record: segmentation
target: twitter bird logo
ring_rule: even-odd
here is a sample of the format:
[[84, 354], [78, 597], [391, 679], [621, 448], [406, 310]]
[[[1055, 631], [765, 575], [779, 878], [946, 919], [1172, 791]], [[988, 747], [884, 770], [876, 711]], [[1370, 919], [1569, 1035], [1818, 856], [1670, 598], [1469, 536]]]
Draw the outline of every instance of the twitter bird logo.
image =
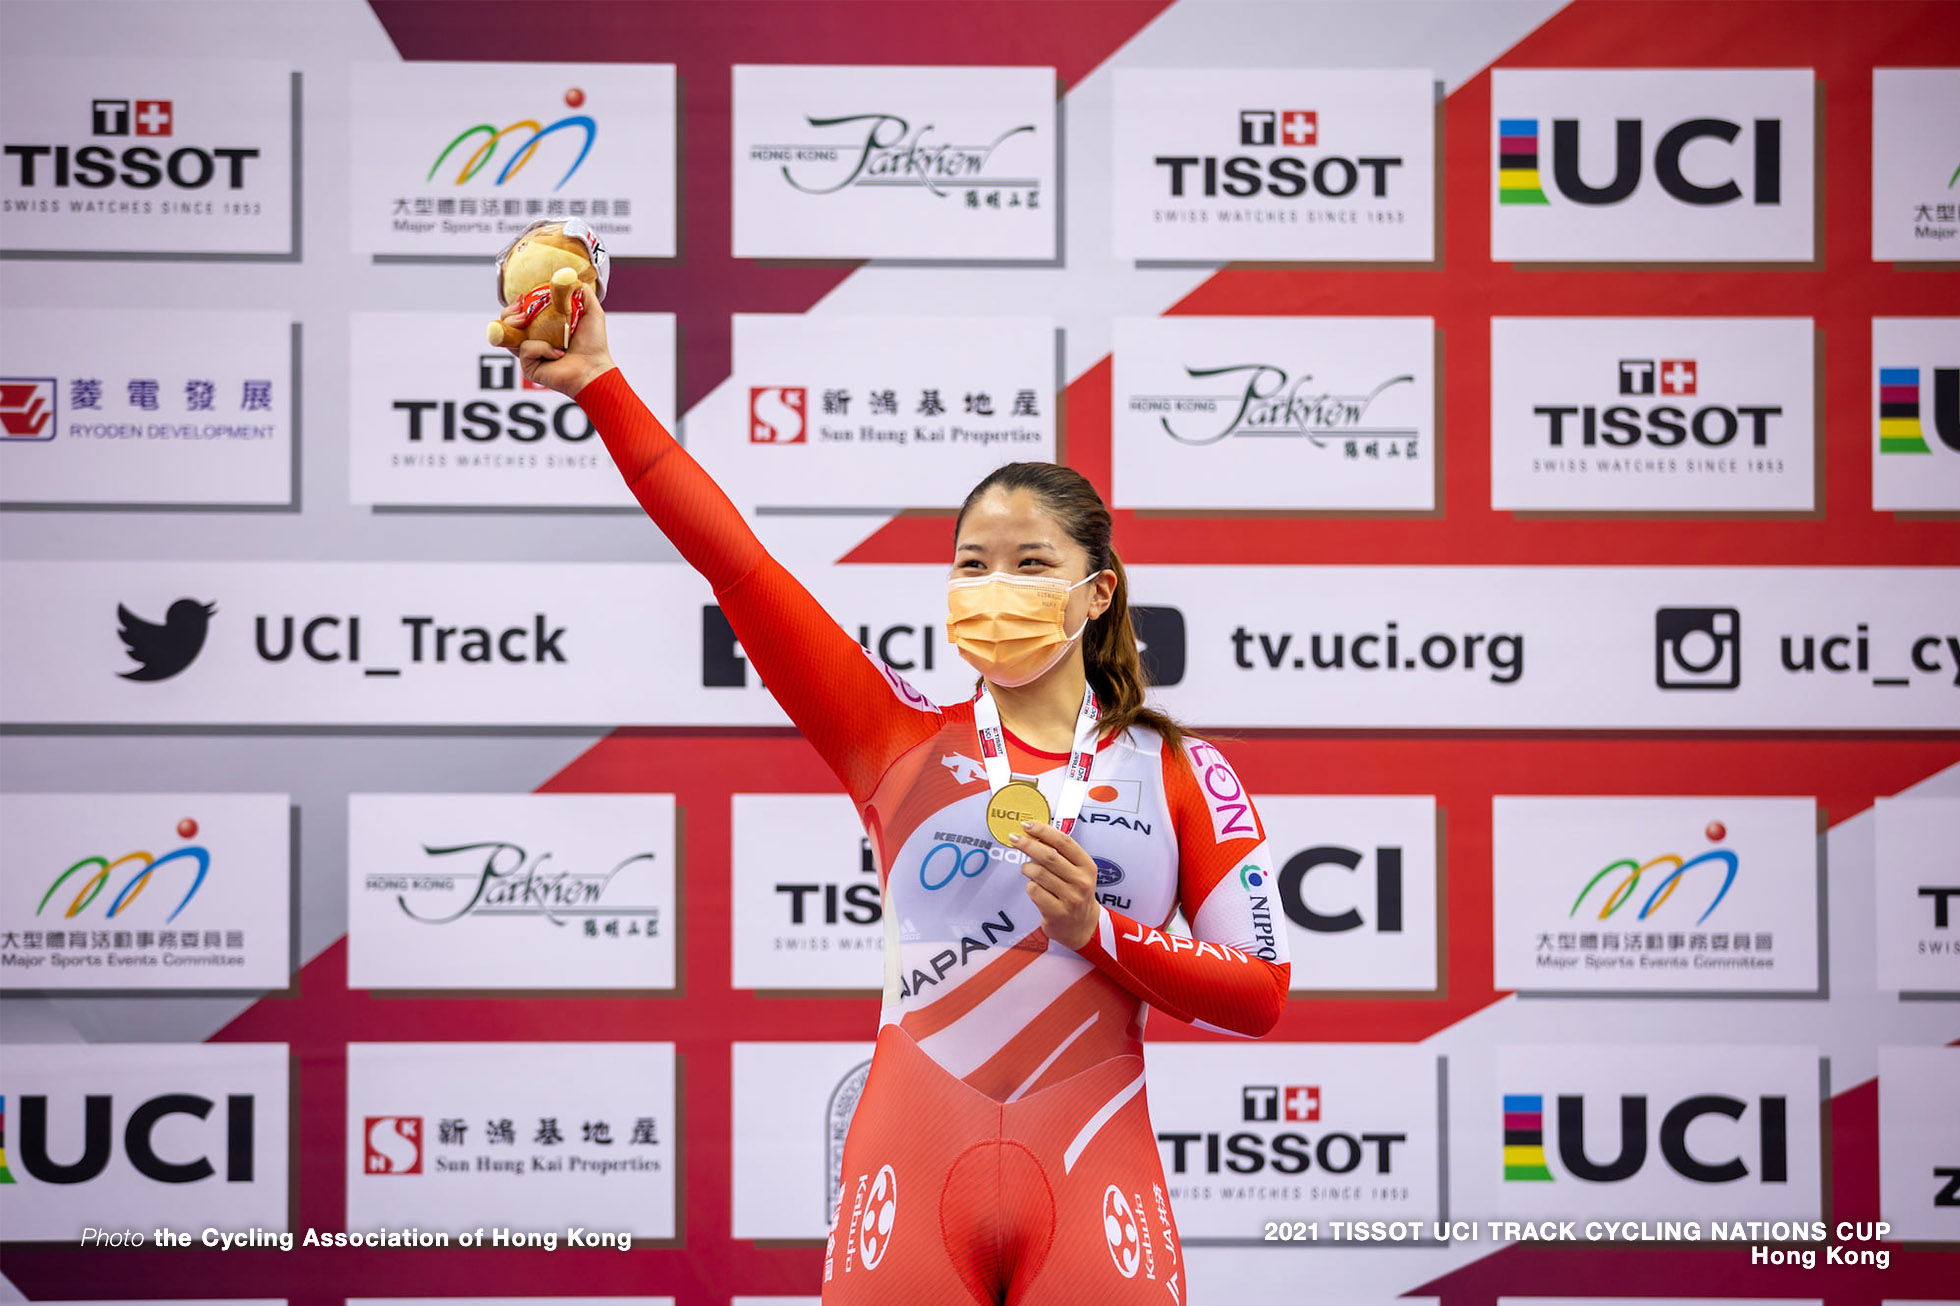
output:
[[136, 669], [119, 673], [122, 678], [138, 681], [161, 681], [177, 675], [195, 659], [205, 643], [210, 618], [215, 612], [215, 605], [183, 597], [170, 605], [163, 623], [157, 624], [134, 615], [125, 605], [118, 604], [119, 633], [129, 656], [140, 664]]

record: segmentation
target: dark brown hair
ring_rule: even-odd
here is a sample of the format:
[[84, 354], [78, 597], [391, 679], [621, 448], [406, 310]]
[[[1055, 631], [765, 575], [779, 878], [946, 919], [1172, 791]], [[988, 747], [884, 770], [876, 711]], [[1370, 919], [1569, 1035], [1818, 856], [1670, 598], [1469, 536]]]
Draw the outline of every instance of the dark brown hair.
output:
[[964, 500], [955, 519], [955, 542], [967, 512], [991, 491], [1029, 490], [1088, 556], [1090, 576], [1105, 569], [1115, 572], [1114, 596], [1104, 613], [1090, 622], [1082, 638], [1085, 673], [1100, 702], [1105, 725], [1118, 732], [1136, 723], [1156, 729], [1173, 749], [1181, 743], [1183, 730], [1169, 715], [1144, 703], [1146, 682], [1128, 606], [1126, 572], [1112, 546], [1112, 517], [1094, 486], [1075, 469], [1049, 462], [1014, 462], [999, 467], [977, 484]]

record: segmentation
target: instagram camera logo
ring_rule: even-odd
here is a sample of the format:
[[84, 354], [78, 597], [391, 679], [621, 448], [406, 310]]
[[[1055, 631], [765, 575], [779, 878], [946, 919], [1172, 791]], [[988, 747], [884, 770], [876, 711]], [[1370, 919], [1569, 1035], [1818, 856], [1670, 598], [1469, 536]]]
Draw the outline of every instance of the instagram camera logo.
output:
[[752, 387], [750, 391], [750, 442], [766, 444], [805, 443], [806, 439], [807, 390], [803, 387]]
[[1710, 607], [1671, 607], [1658, 609], [1655, 620], [1656, 683], [1661, 690], [1735, 690], [1740, 684], [1740, 617], [1737, 609]]
[[421, 1117], [390, 1116], [364, 1117], [364, 1173], [371, 1175], [402, 1175], [422, 1173], [423, 1159], [422, 1153], [423, 1121]]

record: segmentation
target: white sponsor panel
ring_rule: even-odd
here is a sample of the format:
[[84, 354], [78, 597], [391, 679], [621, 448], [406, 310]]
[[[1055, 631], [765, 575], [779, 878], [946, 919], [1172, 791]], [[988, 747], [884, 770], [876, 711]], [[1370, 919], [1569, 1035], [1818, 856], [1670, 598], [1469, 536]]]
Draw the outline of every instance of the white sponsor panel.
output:
[[1876, 930], [1878, 987], [1883, 991], [1960, 994], [1960, 855], [1960, 798], [1878, 798], [1875, 803], [1876, 841]]
[[1498, 797], [1493, 799], [1493, 865], [1494, 979], [1499, 989], [1660, 994], [1819, 992], [1819, 843], [1815, 799], [1770, 797]]
[[0, 59], [0, 138], [5, 148], [0, 175], [0, 255], [33, 254], [296, 258], [293, 159], [300, 95], [291, 65], [244, 60], [64, 59], [38, 56]]
[[1439, 1060], [1433, 1051], [1414, 1045], [1273, 1044], [1244, 1046], [1151, 1043], [1146, 1046], [1150, 1111], [1171, 1204], [1183, 1239], [1261, 1240], [1264, 1221], [1403, 1219], [1427, 1222], [1440, 1216]]
[[1877, 510], [1953, 512], [1960, 509], [1960, 318], [1874, 318], [1872, 325], [1873, 443], [1873, 508]]
[[1492, 507], [1528, 511], [1808, 511], [1814, 507], [1813, 323], [1809, 318], [1497, 318], [1492, 321]]
[[1936, 124], [1960, 121], [1960, 68], [1874, 68], [1872, 74], [1872, 257], [1874, 261], [1949, 261], [1960, 259], [1960, 192], [1954, 188], [1956, 159]]
[[0, 989], [56, 990], [283, 989], [291, 973], [292, 834], [289, 798], [282, 794], [12, 794], [0, 795]]
[[1960, 1047], [1942, 1047], [1882, 1047], [1878, 1049], [1880, 1188], [1881, 1218], [1891, 1226], [1890, 1241], [1960, 1243], [1960, 1092]]
[[690, 430], [690, 450], [741, 503], [778, 508], [901, 508], [959, 503], [977, 481], [1006, 461], [1051, 460], [1055, 457], [1055, 332], [1052, 320], [1035, 318], [736, 316], [733, 320], [733, 381], [744, 418], [739, 428]]
[[[1188, 1284], [1186, 1300], [1196, 1306], [1298, 1306], [1303, 1282], [1325, 1273], [1306, 1259], [1314, 1254], [1307, 1246], [1195, 1246], [1187, 1244], [1182, 1247]], [[1326, 1292], [1317, 1287], [1313, 1291], [1315, 1306], [1440, 1306], [1442, 1298], [1373, 1296]]]
[[0, 441], [5, 503], [285, 505], [295, 489], [293, 437], [294, 399], [292, 318], [283, 312], [48, 309], [0, 316]]
[[[350, 323], [352, 423], [349, 456], [352, 501], [358, 504], [524, 506], [596, 506], [634, 508], [634, 500], [596, 430], [578, 403], [525, 379], [512, 353], [484, 343], [485, 313], [354, 313]], [[672, 430], [678, 423], [675, 396], [675, 320], [673, 314], [618, 312], [606, 314], [607, 343], [652, 413]]]
[[1429, 510], [1436, 501], [1435, 339], [1433, 319], [1409, 317], [1316, 318], [1171, 316], [1117, 319], [1114, 332], [1113, 505], [1127, 508], [1316, 509]]
[[1810, 262], [1814, 257], [1814, 72], [1809, 69], [1705, 69], [1551, 70], [1498, 68], [1491, 77], [1492, 259], [1503, 262]]
[[13, 1182], [0, 1185], [0, 1219], [9, 1240], [76, 1242], [84, 1229], [260, 1229], [275, 1233], [288, 1228], [288, 1049], [286, 1044], [9, 1044], [0, 1077], [0, 1097], [6, 1109], [6, 1165]]
[[[1209, 727], [1826, 728], [1949, 729], [1960, 723], [1960, 632], [1950, 600], [1957, 574], [1950, 568], [1285, 567], [1148, 565], [1132, 568], [1133, 610], [1148, 609], [1152, 658], [1177, 670], [1159, 693], [1169, 711]], [[1, 562], [0, 719], [16, 723], [783, 724], [784, 720], [697, 575], [671, 564], [64, 562]], [[812, 590], [850, 635], [887, 653], [916, 692], [950, 703], [971, 695], [971, 669], [941, 648], [945, 566], [841, 565], [810, 572]]]
[[670, 64], [475, 63], [415, 61], [351, 65], [351, 237], [356, 255], [483, 258], [485, 303], [494, 305], [490, 259], [531, 221], [580, 217], [596, 231], [614, 258], [669, 258], [676, 252], [676, 76]]
[[355, 1232], [412, 1227], [453, 1235], [491, 1225], [526, 1231], [573, 1228], [642, 1240], [674, 1237], [676, 1186], [675, 1054], [672, 1043], [456, 1043], [350, 1043], [347, 1048], [347, 1230]]
[[1433, 991], [1438, 984], [1437, 815], [1434, 796], [1266, 796], [1256, 798], [1289, 935], [1292, 990]]
[[738, 989], [785, 990], [879, 990], [884, 978], [881, 888], [877, 865], [857, 814], [848, 798], [832, 794], [737, 794], [731, 796], [732, 985]]
[[1486, 1123], [1461, 1155], [1456, 1204], [1507, 1218], [1685, 1220], [1816, 1220], [1821, 1217], [1820, 1060], [1815, 1047], [1729, 1045], [1578, 1045], [1500, 1046], [1496, 1051], [1496, 1082], [1479, 1108]]
[[1113, 241], [1118, 256], [1143, 260], [1426, 261], [1434, 258], [1434, 166], [1435, 80], [1431, 71], [1411, 69], [1116, 69], [1114, 79]]
[[870, 1069], [873, 1043], [737, 1042], [731, 1045], [733, 1075], [732, 1126], [732, 1235], [739, 1239], [822, 1239], [827, 1236], [839, 1191], [844, 1140]]
[[1055, 107], [1058, 91], [1054, 68], [737, 65], [733, 66], [733, 254], [739, 258], [894, 258], [960, 260], [1053, 260], [1059, 208]]
[[348, 985], [353, 988], [666, 990], [675, 987], [676, 804], [672, 794], [518, 794], [352, 794], [349, 799], [348, 868]]

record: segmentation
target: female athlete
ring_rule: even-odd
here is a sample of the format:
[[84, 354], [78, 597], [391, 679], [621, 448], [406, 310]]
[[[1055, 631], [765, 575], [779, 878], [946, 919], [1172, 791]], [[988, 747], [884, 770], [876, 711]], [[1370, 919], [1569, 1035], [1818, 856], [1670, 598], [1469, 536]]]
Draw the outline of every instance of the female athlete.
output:
[[[956, 520], [947, 631], [983, 679], [971, 701], [936, 707], [861, 647], [760, 544], [737, 509], [637, 398], [608, 355], [603, 312], [592, 296], [569, 352], [526, 341], [516, 351], [529, 378], [575, 399], [590, 417], [638, 501], [691, 565], [705, 575], [760, 678], [850, 793], [875, 849], [884, 895], [884, 1004], [873, 1062], [845, 1143], [841, 1192], [826, 1250], [823, 1301], [830, 1305], [1183, 1303], [1186, 1278], [1146, 1103], [1141, 1039], [1146, 1005], [1210, 1029], [1257, 1037], [1275, 1024], [1289, 989], [1288, 945], [1269, 908], [1262, 824], [1224, 756], [1143, 703], [1144, 684], [1108, 511], [1082, 475], [1051, 463], [1014, 463], [995, 470], [968, 495]], [[1166, 928], [1181, 907], [1190, 936]]]

